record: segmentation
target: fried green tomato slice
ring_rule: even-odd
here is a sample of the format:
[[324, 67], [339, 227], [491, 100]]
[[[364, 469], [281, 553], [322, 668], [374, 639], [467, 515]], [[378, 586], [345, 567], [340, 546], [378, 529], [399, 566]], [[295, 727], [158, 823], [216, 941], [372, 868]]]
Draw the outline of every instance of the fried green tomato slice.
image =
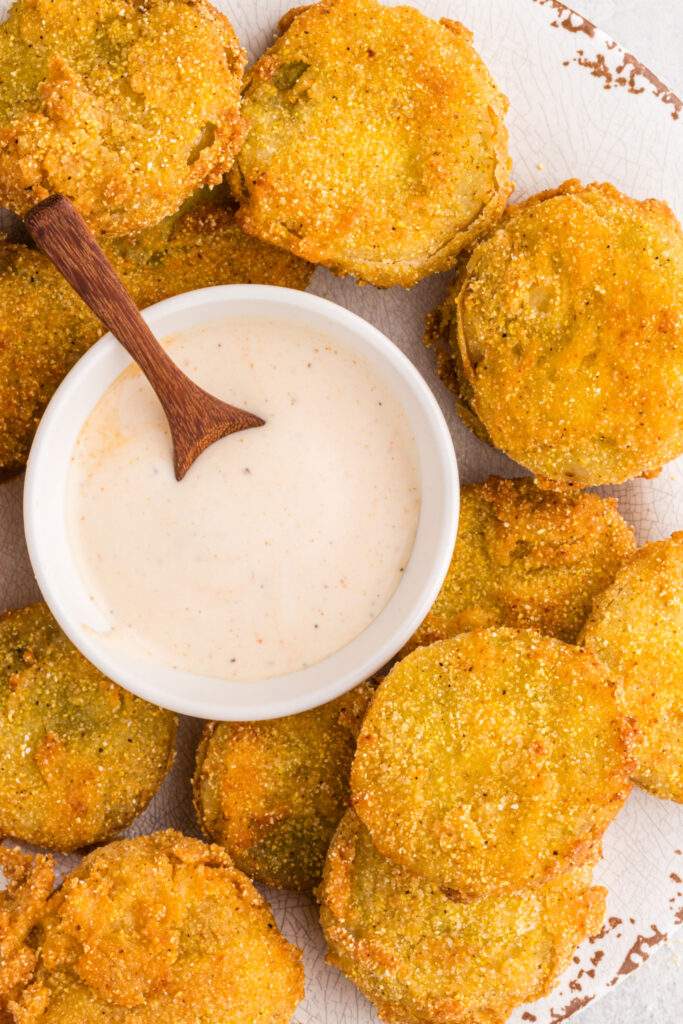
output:
[[173, 760], [177, 717], [128, 693], [102, 675], [77, 651], [60, 629], [45, 605], [40, 603], [0, 616], [0, 835], [67, 852], [109, 838], [132, 821], [142, 811], [156, 791]]
[[648, 544], [632, 556], [618, 574], [613, 584], [597, 601], [582, 638], [585, 645], [603, 661], [615, 679], [617, 700], [623, 712], [635, 725], [634, 759], [635, 763], [634, 781], [661, 798], [683, 802], [683, 531], [666, 540]]
[[36, 953], [31, 940], [31, 933], [43, 913], [54, 884], [54, 861], [48, 855], [30, 856], [17, 849], [0, 845], [0, 865], [6, 881], [6, 887], [0, 891], [0, 1020], [4, 1024], [8, 1019], [8, 1008], [19, 996], [32, 979], [37, 961]]
[[206, 836], [226, 847], [235, 864], [249, 876], [273, 887], [308, 892], [318, 884], [329, 844], [335, 829], [349, 803], [349, 777], [356, 737], [374, 690], [367, 682], [332, 702], [307, 712], [269, 721], [208, 724], [198, 751], [194, 787], [197, 817]]
[[34, 203], [57, 191], [71, 197], [94, 231], [120, 236], [152, 225], [173, 212], [201, 185], [217, 183], [231, 165], [244, 133], [239, 108], [245, 57], [229, 21], [206, 0], [36, 0], [16, 0], [0, 30], [0, 204], [23, 216]]
[[631, 199], [609, 184], [570, 182], [509, 208], [504, 220], [463, 259], [454, 287], [428, 331], [450, 349], [462, 418], [481, 436], [542, 478], [584, 485], [619, 483], [633, 477], [655, 475], [664, 463], [683, 451], [683, 230], [665, 202]]
[[635, 546], [633, 532], [618, 513], [616, 501], [576, 490], [557, 491], [538, 488], [530, 478], [511, 480], [490, 477], [485, 483], [466, 486], [462, 489], [457, 541], [451, 565], [434, 606], [407, 646], [406, 651], [475, 628], [499, 625], [532, 629], [574, 643], [589, 614], [594, 598], [612, 582], [621, 564]]
[[375, 1004], [382, 1019], [397, 1024], [503, 1024], [513, 1007], [546, 994], [569, 962], [575, 949], [586, 937], [597, 933], [604, 915], [605, 889], [591, 887], [591, 866], [578, 867], [536, 889], [500, 897], [483, 898], [472, 903], [459, 903], [445, 896], [439, 888], [385, 859], [373, 846], [369, 834], [352, 810], [344, 817], [331, 845], [319, 894], [321, 921], [329, 949], [328, 958]]
[[281, 22], [281, 36], [248, 73], [242, 102], [248, 136], [229, 177], [235, 194], [241, 200], [240, 222], [246, 231], [341, 274], [379, 286], [411, 285], [429, 274], [452, 266], [458, 253], [500, 218], [511, 188], [504, 116], [508, 106], [472, 45], [470, 32], [455, 22], [431, 20], [410, 6], [389, 7], [372, 0], [324, 0], [312, 6], [295, 10]]
[[[104, 332], [100, 324], [43, 254], [24, 246], [0, 241], [0, 308], [4, 311], [0, 325], [0, 474], [15, 472], [24, 467], [35, 428], [55, 389], [75, 362]], [[174, 295], [197, 288], [230, 283], [261, 283], [304, 289], [310, 280], [312, 266], [244, 234], [235, 222], [233, 210], [225, 205], [225, 191], [220, 189], [200, 191], [181, 213], [135, 236], [110, 240], [102, 246], [140, 308]]]
[[139, 838], [115, 842], [88, 855], [50, 900], [39, 924], [37, 939], [39, 960], [33, 983], [25, 989], [14, 1010], [16, 1024], [196, 1024], [287, 1024], [304, 991], [300, 952], [280, 935], [267, 905], [243, 874], [235, 869], [225, 851], [170, 830]]
[[628, 731], [618, 712], [613, 686], [601, 665], [591, 654], [534, 631], [499, 628], [471, 632], [415, 650], [395, 666], [379, 687], [361, 730], [351, 775], [352, 803], [379, 851], [394, 862], [436, 883], [456, 899], [469, 900], [535, 886], [589, 859], [629, 791]]

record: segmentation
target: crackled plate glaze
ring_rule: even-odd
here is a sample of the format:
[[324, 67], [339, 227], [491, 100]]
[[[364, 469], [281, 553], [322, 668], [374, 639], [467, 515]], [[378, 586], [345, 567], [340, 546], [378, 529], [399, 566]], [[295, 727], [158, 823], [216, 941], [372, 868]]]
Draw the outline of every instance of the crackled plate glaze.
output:
[[[683, 104], [650, 70], [583, 18], [555, 0], [413, 0], [428, 15], [460, 20], [474, 31], [476, 45], [510, 100], [509, 126], [518, 198], [559, 183], [568, 177], [610, 181], [637, 197], [663, 197], [683, 217]], [[683, 920], [683, 808], [636, 791], [607, 834], [596, 880], [609, 888], [607, 920], [601, 934], [578, 950], [573, 963], [550, 996], [531, 1006], [518, 1009], [510, 1020], [516, 1024], [557, 1024], [608, 992], [620, 979], [636, 970]], [[410, 291], [360, 288], [318, 269], [311, 290], [341, 303], [371, 321], [404, 348], [431, 384], [453, 430], [463, 480], [480, 480], [490, 473], [518, 476], [520, 468], [477, 441], [456, 418], [451, 398], [435, 376], [432, 359], [420, 344], [424, 316], [441, 297], [447, 279], [437, 276]], [[372, 1024], [377, 1020], [370, 1006], [352, 985], [324, 962], [324, 947], [312, 901], [291, 894], [269, 893], [277, 919], [288, 936], [304, 948], [307, 972], [307, 995], [294, 1017], [298, 1024]], [[683, 458], [652, 481], [636, 481], [606, 491], [619, 496], [622, 512], [635, 526], [640, 544], [683, 528]], [[14, 607], [37, 596], [24, 548], [21, 526], [21, 479], [0, 484], [0, 607]], [[130, 835], [169, 825], [195, 832], [188, 782], [200, 723], [188, 719], [183, 725], [177, 764], [150, 808], [130, 831]], [[217, 5], [230, 17], [252, 58], [271, 42], [277, 19], [291, 4], [284, 0], [218, 0]]]

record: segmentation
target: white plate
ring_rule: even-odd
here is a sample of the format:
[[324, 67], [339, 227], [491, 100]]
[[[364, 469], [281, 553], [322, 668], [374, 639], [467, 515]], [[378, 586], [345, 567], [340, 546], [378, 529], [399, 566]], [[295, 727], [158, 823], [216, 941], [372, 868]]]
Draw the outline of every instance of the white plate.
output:
[[[518, 195], [526, 195], [571, 177], [609, 180], [637, 197], [663, 197], [683, 216], [683, 109], [660, 82], [604, 35], [554, 0], [415, 0], [427, 14], [461, 20], [474, 31], [476, 45], [512, 104], [508, 120]], [[605, 838], [605, 855], [596, 877], [609, 888], [608, 922], [600, 939], [579, 949], [575, 962], [550, 997], [513, 1015], [514, 1024], [556, 1024], [607, 992], [624, 976], [636, 969], [683, 918], [683, 808], [636, 792]], [[431, 383], [452, 428], [463, 481], [482, 479], [490, 472], [519, 476], [519, 468], [475, 440], [455, 418], [452, 399], [434, 376], [431, 357], [420, 345], [423, 317], [443, 293], [444, 279], [435, 278], [410, 291], [362, 289], [318, 270], [311, 289], [358, 312], [401, 346]], [[376, 1019], [363, 997], [334, 970], [323, 964], [324, 949], [311, 901], [289, 894], [270, 894], [277, 919], [291, 939], [305, 948], [308, 994], [294, 1017], [301, 1024], [369, 1024]], [[635, 525], [640, 542], [662, 537], [683, 526], [683, 460], [678, 460], [653, 481], [636, 481], [610, 491], [619, 495], [622, 512]], [[0, 486], [0, 605], [10, 607], [35, 596], [20, 528], [20, 481]], [[171, 777], [130, 834], [168, 825], [193, 830], [188, 783], [197, 724], [189, 721], [184, 724], [179, 758]], [[253, 57], [270, 42], [277, 18], [291, 5], [287, 0], [225, 0], [216, 4], [228, 14]]]

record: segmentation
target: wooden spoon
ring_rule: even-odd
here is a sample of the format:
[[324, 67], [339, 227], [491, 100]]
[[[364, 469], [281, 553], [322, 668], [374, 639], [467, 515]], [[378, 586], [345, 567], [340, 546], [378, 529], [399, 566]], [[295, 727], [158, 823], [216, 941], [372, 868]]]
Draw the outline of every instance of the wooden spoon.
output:
[[161, 403], [171, 431], [176, 479], [180, 481], [197, 457], [212, 443], [229, 434], [264, 424], [264, 420], [251, 413], [223, 402], [200, 388], [177, 367], [158, 342], [141, 316], [135, 304], [91, 234], [83, 219], [67, 197], [55, 194], [33, 207], [25, 218], [27, 228], [38, 246], [49, 258], [79, 296], [123, 346], [142, 370]]

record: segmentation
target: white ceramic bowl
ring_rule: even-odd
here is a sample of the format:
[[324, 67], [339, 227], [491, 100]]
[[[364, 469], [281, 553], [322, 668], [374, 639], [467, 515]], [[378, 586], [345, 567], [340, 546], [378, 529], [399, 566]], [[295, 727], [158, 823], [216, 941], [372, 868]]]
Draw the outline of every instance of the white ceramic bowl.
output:
[[[433, 394], [414, 366], [391, 341], [362, 319], [338, 305], [308, 293], [259, 285], [230, 285], [194, 291], [166, 300], [146, 310], [143, 316], [159, 338], [212, 321], [256, 312], [315, 326], [329, 333], [336, 343], [363, 355], [392, 389], [410, 418], [418, 450], [422, 500], [418, 528], [411, 557], [398, 587], [387, 606], [361, 635], [322, 661], [301, 671], [260, 681], [239, 683], [183, 672], [114, 653], [99, 641], [98, 626], [102, 618], [83, 585], [67, 535], [65, 508], [66, 483], [71, 453], [82, 426], [105, 390], [131, 360], [110, 333], [97, 342], [72, 369], [54, 395], [40, 423], [29, 457], [24, 494], [24, 521], [29, 554], [40, 589], [53, 614], [77, 648], [106, 675], [142, 698], [184, 714], [217, 720], [251, 720], [273, 718], [318, 706], [344, 693], [379, 669], [396, 654], [421, 622], [436, 597], [448, 567], [454, 545], [459, 508], [459, 487], [457, 467], [450, 433]], [[131, 570], [132, 586], [136, 572], [145, 573], [144, 565]]]

